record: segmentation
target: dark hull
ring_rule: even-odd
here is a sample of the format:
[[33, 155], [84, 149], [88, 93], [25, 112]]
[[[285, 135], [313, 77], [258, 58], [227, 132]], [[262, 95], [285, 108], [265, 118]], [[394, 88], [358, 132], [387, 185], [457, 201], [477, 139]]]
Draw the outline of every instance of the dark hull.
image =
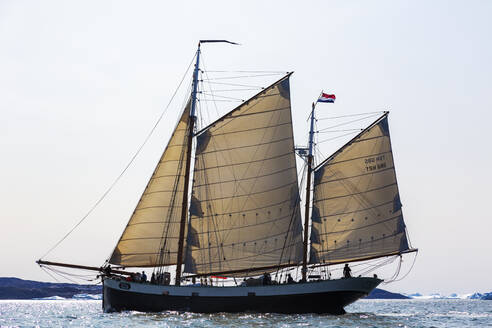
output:
[[131, 310], [144, 312], [179, 311], [184, 311], [204, 313], [229, 312], [243, 312], [247, 311], [265, 313], [284, 313], [288, 314], [299, 313], [316, 313], [345, 314], [343, 307], [368, 294], [360, 291], [334, 291], [330, 292], [288, 295], [260, 296], [240, 296], [222, 297], [188, 296], [152, 295], [135, 292], [117, 290], [104, 286], [104, 311], [120, 311]]

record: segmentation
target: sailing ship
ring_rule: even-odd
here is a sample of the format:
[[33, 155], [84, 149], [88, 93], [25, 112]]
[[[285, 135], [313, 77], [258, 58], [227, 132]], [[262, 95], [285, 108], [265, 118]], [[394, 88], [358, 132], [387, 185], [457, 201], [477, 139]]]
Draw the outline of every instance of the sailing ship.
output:
[[[309, 144], [304, 159], [307, 164], [307, 178], [304, 223], [302, 218], [291, 110], [289, 73], [201, 130], [195, 130], [201, 44], [220, 40], [202, 40], [197, 47], [191, 94], [171, 137], [124, 231], [107, 263], [100, 268], [38, 260], [40, 266], [54, 265], [100, 271], [103, 285], [103, 309], [107, 312], [129, 310], [156, 312], [169, 310], [211, 313], [222, 312], [326, 313], [343, 314], [345, 306], [368, 294], [383, 281], [376, 276], [333, 279], [309, 274], [314, 268], [391, 256], [417, 251], [410, 246], [402, 213], [386, 112], [332, 155], [314, 167], [313, 156], [315, 104], [312, 108]], [[248, 278], [301, 267], [302, 277], [299, 282]], [[146, 268], [153, 268], [157, 278], [151, 283], [124, 278], [132, 274], [125, 268]], [[232, 277], [236, 283], [230, 286], [205, 284], [211, 276]], [[163, 270], [175, 265], [175, 280], [170, 283], [170, 273]]]

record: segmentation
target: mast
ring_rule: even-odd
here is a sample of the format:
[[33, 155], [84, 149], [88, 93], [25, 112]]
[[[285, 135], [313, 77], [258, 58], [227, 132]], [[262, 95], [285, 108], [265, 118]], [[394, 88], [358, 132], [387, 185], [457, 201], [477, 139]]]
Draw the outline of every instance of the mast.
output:
[[188, 147], [186, 157], [186, 165], [184, 186], [181, 217], [180, 224], [178, 246], [176, 273], [175, 285], [179, 287], [181, 279], [181, 269], [183, 261], [184, 235], [188, 209], [188, 200], [189, 188], [190, 172], [192, 149], [192, 141], [194, 134], [194, 127], [196, 120], [195, 110], [196, 110], [197, 93], [200, 52], [201, 43], [227, 43], [237, 45], [236, 43], [225, 40], [199, 40], [196, 57], [196, 61], [193, 76], [192, 90], [191, 103], [189, 127], [188, 131], [187, 142]]
[[312, 110], [310, 120], [309, 145], [309, 149], [307, 165], [308, 166], [306, 190], [305, 209], [304, 235], [303, 254], [302, 277], [302, 281], [306, 281], [307, 275], [307, 264], [308, 260], [307, 256], [308, 248], [308, 238], [309, 218], [310, 196], [311, 183], [312, 167], [313, 156], [314, 122], [315, 118], [314, 116], [315, 104], [313, 101], [312, 106]]
[[188, 146], [186, 156], [186, 164], [184, 186], [182, 202], [182, 208], [180, 224], [177, 259], [175, 283], [176, 287], [180, 285], [181, 277], [181, 271], [183, 260], [184, 234], [187, 215], [188, 203], [189, 182], [192, 146], [192, 141], [194, 130], [194, 126], [196, 119], [195, 113], [199, 66], [200, 52], [200, 47], [201, 43], [199, 41], [196, 56], [196, 61], [193, 76], [193, 84], [191, 105], [188, 129], [187, 144]]

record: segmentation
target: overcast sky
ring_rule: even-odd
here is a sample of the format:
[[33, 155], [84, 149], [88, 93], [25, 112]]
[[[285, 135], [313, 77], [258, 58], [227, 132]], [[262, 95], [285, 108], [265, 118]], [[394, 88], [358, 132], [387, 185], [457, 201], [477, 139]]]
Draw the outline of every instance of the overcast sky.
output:
[[[0, 1], [0, 228], [0, 275], [39, 280], [52, 279], [34, 263], [81, 218], [120, 173], [166, 106], [192, 58], [199, 39], [222, 38], [240, 42], [242, 46], [208, 45], [202, 49], [206, 67], [216, 69], [296, 71], [290, 80], [296, 144], [305, 144], [307, 135], [306, 120], [311, 103], [323, 89], [337, 94], [337, 104], [320, 107], [320, 116], [340, 115], [389, 109], [391, 135], [404, 214], [413, 245], [420, 250], [414, 269], [404, 280], [382, 288], [404, 292], [491, 292], [492, 263], [491, 258], [492, 215], [489, 210], [492, 160], [490, 129], [492, 117], [492, 19], [492, 1], [172, 1], [72, 1]], [[182, 96], [169, 109], [153, 137], [135, 163], [101, 206], [64, 243], [45, 259], [99, 266], [108, 257], [121, 233], [166, 143], [183, 101]], [[334, 145], [323, 144], [324, 153], [329, 153]]]

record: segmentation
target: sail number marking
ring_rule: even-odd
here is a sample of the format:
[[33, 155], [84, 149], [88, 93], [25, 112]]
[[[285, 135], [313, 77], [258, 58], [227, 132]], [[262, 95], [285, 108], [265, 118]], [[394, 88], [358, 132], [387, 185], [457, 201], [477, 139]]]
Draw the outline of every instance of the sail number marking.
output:
[[385, 156], [386, 155], [378, 155], [378, 156], [366, 158], [365, 160], [365, 164], [366, 172], [371, 172], [376, 170], [383, 169], [387, 167]]

